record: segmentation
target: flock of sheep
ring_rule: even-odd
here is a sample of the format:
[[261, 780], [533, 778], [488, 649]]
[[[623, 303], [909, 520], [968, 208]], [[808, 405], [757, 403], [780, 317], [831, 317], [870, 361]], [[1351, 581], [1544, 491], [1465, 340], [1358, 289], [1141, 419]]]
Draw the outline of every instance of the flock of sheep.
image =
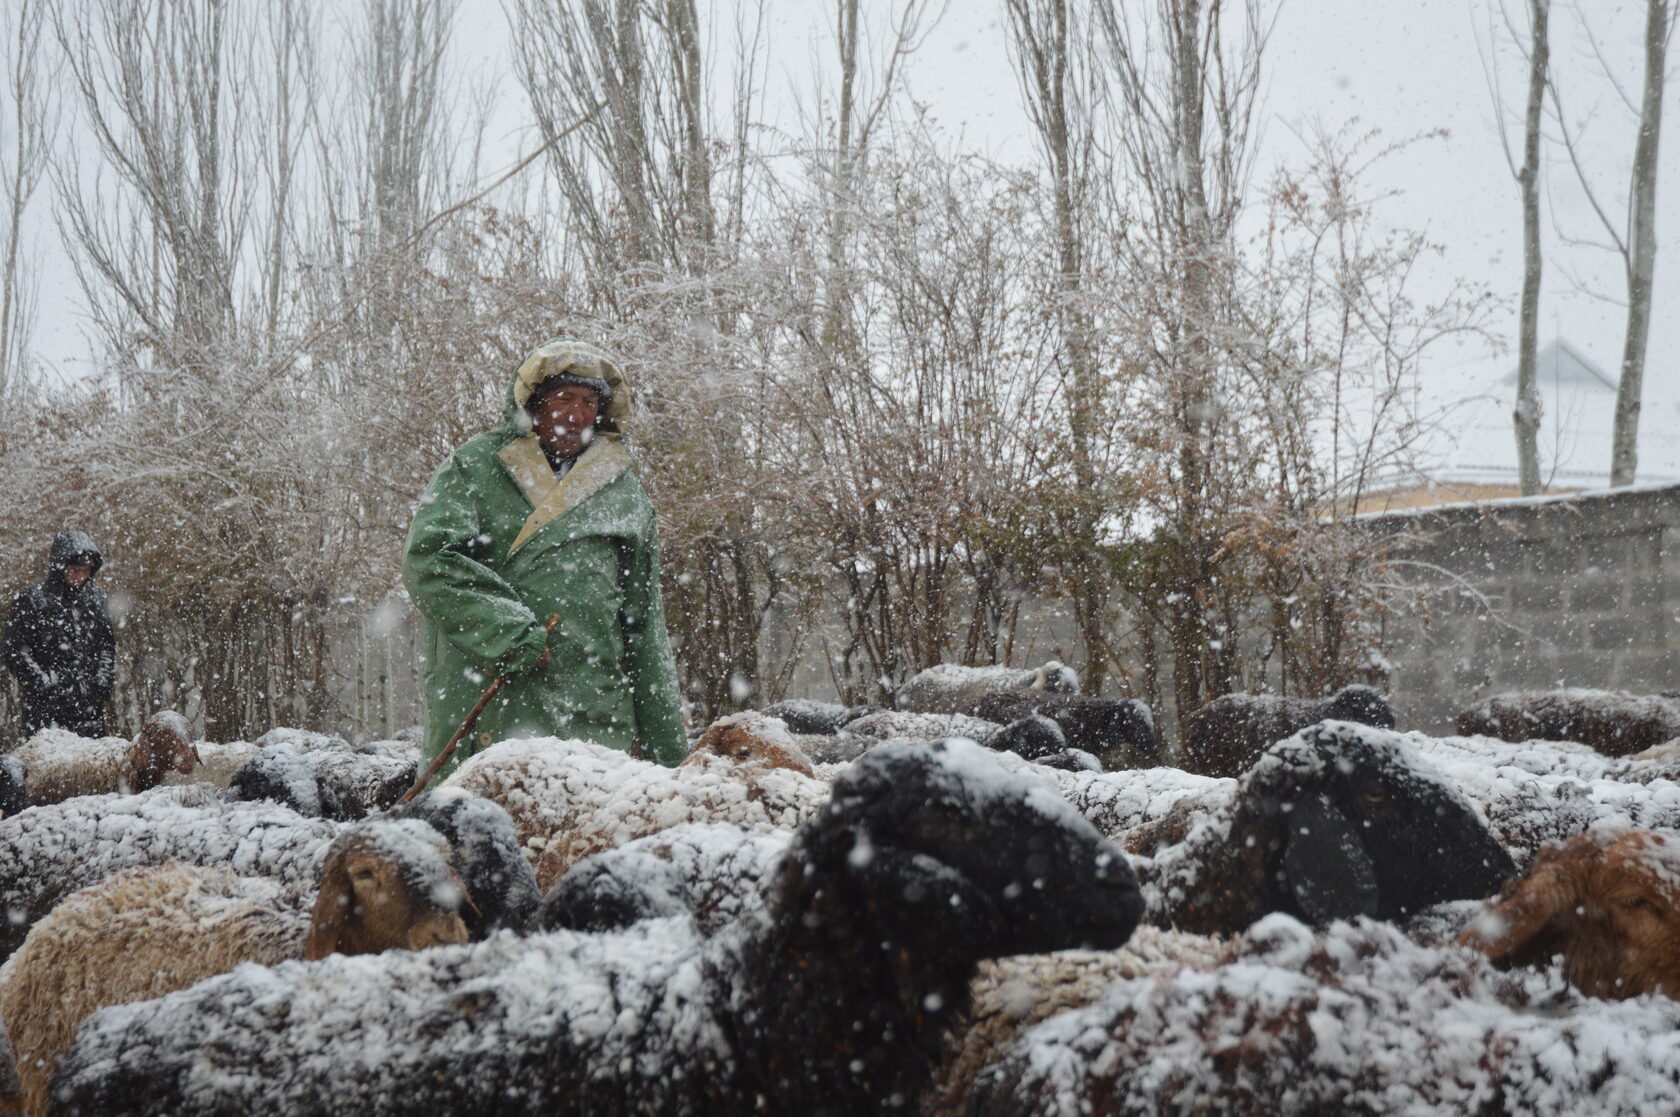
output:
[[697, 733], [689, 760], [669, 770], [585, 741], [507, 740], [470, 758], [438, 789], [396, 806], [418, 768], [415, 746], [279, 729], [251, 743], [194, 742], [177, 714], [156, 714], [133, 742], [43, 731], [0, 764], [0, 1113], [458, 1112], [616, 1114], [973, 1114], [1662, 1111], [1680, 1083], [1680, 786], [1680, 700], [1577, 691], [1501, 696], [1461, 715], [1457, 737], [1402, 733], [1380, 693], [1352, 686], [1319, 702], [1232, 694], [1186, 717], [1177, 749], [1164, 749], [1143, 703], [1081, 696], [1071, 671], [1050, 663], [1033, 671], [939, 666], [911, 680], [889, 711], [796, 700], [722, 719]]

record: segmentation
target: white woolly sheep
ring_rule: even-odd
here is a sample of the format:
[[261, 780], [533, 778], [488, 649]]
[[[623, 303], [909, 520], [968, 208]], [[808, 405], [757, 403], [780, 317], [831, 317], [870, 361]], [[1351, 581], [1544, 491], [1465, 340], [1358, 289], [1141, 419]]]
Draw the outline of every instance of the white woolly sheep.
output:
[[534, 863], [539, 886], [546, 890], [583, 857], [684, 822], [729, 821], [755, 829], [790, 828], [814, 814], [829, 797], [828, 783], [795, 770], [735, 761], [703, 749], [678, 768], [668, 769], [593, 743], [547, 739], [504, 741], [470, 758], [442, 785], [468, 790], [500, 804], [512, 818], [526, 855]]
[[[606, 935], [558, 932], [427, 952], [239, 970], [159, 1000], [105, 1010], [86, 1021], [53, 1081], [54, 1100], [66, 1114], [391, 1111], [673, 1115], [914, 1112], [949, 1023], [962, 1017], [975, 967], [983, 958], [1077, 946], [1111, 949], [1130, 935], [1141, 905], [1121, 853], [1053, 797], [1008, 777], [984, 751], [966, 742], [875, 749], [836, 782], [832, 802], [799, 831], [778, 872], [769, 910], [705, 939], [688, 919], [653, 919]], [[377, 1053], [347, 1072], [342, 1059], [371, 1045]], [[203, 1058], [206, 1034], [215, 1035], [215, 1059]]]
[[185, 720], [171, 710], [150, 716], [132, 743], [119, 737], [88, 739], [57, 727], [44, 728], [19, 747], [13, 754], [25, 767], [29, 802], [34, 805], [56, 803], [75, 796], [141, 792], [159, 785], [168, 770], [187, 774], [200, 764], [200, 757], [190, 741]]
[[1286, 915], [1272, 915], [1253, 926], [1235, 945], [1230, 961], [1207, 972], [1189, 970], [1117, 982], [1099, 1002], [1054, 1016], [1030, 1030], [977, 1083], [967, 1111], [973, 1117], [1074, 1117], [1087, 1114], [1334, 1114], [1360, 1117], [1433, 1113], [1569, 1114], [1670, 1112], [1680, 1086], [1680, 1005], [1659, 997], [1597, 1003], [1569, 989], [1555, 972], [1504, 974], [1471, 950], [1420, 946], [1387, 924], [1358, 919], [1315, 932]]
[[1508, 883], [1460, 939], [1498, 961], [1518, 964], [1543, 962], [1561, 954], [1566, 977], [1585, 994], [1608, 998], [1624, 998], [1654, 992], [1680, 999], [1680, 835], [1608, 826], [1580, 834], [1564, 843], [1545, 847], [1523, 875]]
[[1332, 720], [1351, 722], [1392, 730], [1397, 722], [1388, 700], [1370, 685], [1348, 685], [1327, 698], [1315, 699], [1265, 694], [1232, 693], [1215, 698], [1183, 718], [1179, 764], [1184, 770], [1215, 777], [1238, 777], [1248, 770], [1271, 745], [1317, 722]]
[[971, 986], [972, 1003], [967, 1018], [960, 1023], [935, 1075], [935, 1084], [920, 1112], [926, 1117], [961, 1117], [979, 1075], [1003, 1057], [1026, 1030], [1053, 1015], [1094, 1003], [1118, 982], [1186, 969], [1208, 970], [1226, 960], [1233, 950], [1229, 939], [1139, 926], [1125, 945], [1108, 951], [1074, 950], [1000, 958], [982, 962]]
[[1269, 912], [1283, 911], [1319, 924], [1360, 914], [1393, 920], [1443, 901], [1487, 897], [1516, 872], [1514, 863], [1471, 804], [1396, 732], [1343, 722], [1325, 722], [1273, 745], [1239, 782], [1231, 805], [1193, 824], [1184, 840], [1137, 864], [1151, 904], [1149, 922], [1202, 933], [1236, 933]]
[[414, 782], [418, 772], [418, 753], [409, 748], [406, 755], [356, 751], [346, 747], [317, 747], [306, 751], [286, 740], [264, 746], [228, 780], [229, 798], [246, 800], [269, 799], [292, 807], [301, 813], [348, 821], [365, 817], [370, 813], [392, 806]]
[[1079, 694], [1078, 676], [1069, 668], [1056, 661], [1051, 661], [1039, 668], [1017, 669], [999, 666], [968, 666], [952, 664], [939, 664], [919, 672], [898, 689], [895, 701], [896, 709], [912, 712], [942, 714], [962, 713], [986, 693], [999, 690], [1032, 690], [1060, 694]]
[[1571, 688], [1548, 691], [1511, 692], [1495, 695], [1455, 716], [1455, 725], [1461, 734], [1489, 736], [1507, 741], [1547, 740], [1580, 742], [1609, 757], [1632, 755], [1680, 736], [1680, 698], [1635, 695], [1625, 692]]
[[[290, 887], [316, 880], [327, 846], [346, 824], [305, 816], [273, 803], [228, 802], [210, 785], [160, 788], [135, 796], [88, 796], [33, 809], [0, 821], [0, 960], [15, 952], [34, 923], [71, 892], [125, 869], [178, 861], [205, 866], [225, 866], [237, 875], [267, 877]], [[484, 921], [472, 920], [486, 933], [495, 926], [523, 927], [530, 919], [538, 896], [528, 865], [518, 851], [512, 823], [496, 805], [482, 802], [456, 830], [462, 858], [456, 866], [475, 902], [485, 896]], [[416, 806], [411, 815], [449, 832], [452, 808], [446, 803]]]
[[157, 788], [137, 795], [83, 796], [28, 810], [0, 821], [0, 959], [8, 956], [20, 945], [31, 926], [68, 894], [121, 870], [178, 860], [203, 865], [225, 865], [238, 875], [265, 876], [285, 884], [316, 879], [323, 850], [340, 827], [326, 820], [306, 818], [272, 803], [225, 803], [219, 790], [207, 784]]
[[311, 893], [286, 888], [271, 880], [235, 876], [224, 869], [175, 864], [128, 871], [73, 894], [36, 925], [6, 967], [7, 978], [0, 990], [0, 1011], [16, 1057], [25, 1110], [33, 1117], [47, 1113], [50, 1077], [83, 1019], [100, 1008], [159, 997], [248, 962], [271, 966], [287, 959], [320, 959], [331, 953], [360, 954], [468, 941], [460, 913], [464, 891], [448, 860], [448, 848], [437, 832], [419, 821], [364, 821], [340, 833], [328, 848], [318, 888]]

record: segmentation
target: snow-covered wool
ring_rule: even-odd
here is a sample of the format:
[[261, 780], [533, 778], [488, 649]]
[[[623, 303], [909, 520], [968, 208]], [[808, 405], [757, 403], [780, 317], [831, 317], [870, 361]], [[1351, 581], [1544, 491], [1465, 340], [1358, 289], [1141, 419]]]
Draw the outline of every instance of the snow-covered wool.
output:
[[816, 812], [829, 797], [828, 783], [789, 769], [737, 763], [706, 752], [695, 763], [669, 769], [593, 743], [542, 738], [501, 742], [470, 758], [444, 784], [477, 793], [503, 806], [512, 818], [524, 851], [535, 867], [539, 887], [546, 890], [583, 857], [688, 821], [729, 821], [754, 829], [791, 828]]
[[806, 734], [831, 735], [838, 733], [848, 723], [866, 715], [879, 712], [883, 707], [870, 705], [849, 707], [810, 699], [785, 699], [765, 707], [762, 713], [782, 720], [792, 734]]
[[51, 805], [31, 808], [0, 821], [0, 959], [10, 955], [20, 945], [31, 926], [69, 893], [125, 869], [177, 860], [202, 865], [225, 865], [237, 874], [269, 877], [284, 884], [316, 880], [323, 851], [340, 826], [269, 803], [228, 803], [210, 784], [159, 788], [137, 795], [82, 796]]
[[939, 664], [919, 672], [900, 687], [895, 698], [896, 709], [913, 712], [947, 714], [965, 712], [972, 703], [988, 692], [999, 690], [1032, 690], [1062, 694], [1079, 694], [1078, 675], [1058, 661], [1051, 661], [1038, 668], [1016, 669], [1000, 666], [968, 666], [952, 664]]
[[1361, 1117], [1401, 1114], [1644, 1114], [1670, 1111], [1680, 1084], [1680, 1005], [1659, 997], [1602, 1003], [1573, 992], [1555, 970], [1502, 973], [1473, 951], [1417, 945], [1391, 926], [1360, 919], [1315, 932], [1286, 916], [1274, 914], [1241, 937], [1230, 961], [1205, 972], [1191, 969], [1119, 982], [1097, 1003], [1054, 1016], [1026, 1033], [1006, 1058], [979, 1079], [970, 1111], [976, 1117], [1196, 1114], [1344, 1114]]
[[1183, 811], [1187, 802], [1199, 805], [1191, 821], [1206, 811], [1233, 801], [1237, 781], [1212, 779], [1167, 767], [1132, 769], [1108, 772], [1058, 770], [1002, 752], [998, 758], [1010, 771], [1040, 782], [1054, 790], [1109, 839], [1128, 844], [1135, 833]]
[[228, 787], [231, 798], [251, 800], [264, 798], [287, 804], [302, 813], [343, 820], [354, 820], [393, 805], [414, 782], [418, 773], [418, 752], [410, 748], [393, 753], [327, 746], [304, 749], [287, 740], [261, 747], [252, 759], [229, 780]]
[[[975, 967], [984, 958], [1078, 946], [1111, 949], [1129, 936], [1142, 904], [1123, 856], [1052, 794], [1010, 777], [979, 747], [955, 740], [930, 746], [887, 746], [873, 751], [836, 782], [831, 803], [799, 831], [777, 874], [769, 910], [707, 939], [685, 918], [650, 920], [608, 935], [559, 932], [425, 952], [238, 970], [157, 1001], [108, 1009], [87, 1020], [54, 1079], [54, 1098], [64, 1113], [441, 1112], [656, 1114], [914, 1112], [950, 1022], [963, 1016]], [[214, 1036], [214, 1059], [205, 1058], [205, 1036]]]
[[741, 764], [753, 764], [766, 768], [782, 768], [809, 776], [813, 775], [811, 762], [788, 731], [786, 724], [779, 719], [761, 712], [748, 710], [716, 719], [695, 741], [689, 754], [678, 766], [703, 763], [707, 756], [716, 756]]
[[1542, 741], [1509, 743], [1486, 737], [1431, 738], [1411, 733], [1407, 738], [1412, 747], [1480, 809], [1494, 835], [1523, 865], [1547, 842], [1562, 841], [1593, 826], [1608, 825], [1667, 828], [1680, 827], [1680, 785], [1673, 765], [1607, 757], [1582, 744]]
[[870, 739], [874, 741], [930, 741], [953, 737], [961, 737], [985, 744], [998, 730], [998, 723], [960, 713], [931, 713], [896, 710], [888, 710], [865, 716], [850, 723], [844, 729], [845, 735]]
[[16, 1056], [25, 1110], [33, 1117], [47, 1113], [50, 1076], [82, 1021], [99, 1008], [159, 997], [248, 962], [269, 966], [288, 959], [425, 947], [467, 941], [459, 910], [462, 893], [439, 835], [417, 822], [364, 822], [340, 834], [328, 849], [318, 896], [262, 878], [238, 877], [224, 869], [177, 864], [126, 871], [71, 895], [38, 924], [7, 965], [5, 985], [0, 986], [0, 1012]]
[[710, 935], [766, 905], [765, 887], [792, 839], [789, 831], [754, 832], [728, 823], [695, 823], [678, 826], [583, 859], [545, 894], [537, 921], [538, 929], [598, 931], [619, 929], [645, 919], [681, 915], [692, 916], [701, 934]]
[[1235, 778], [1244, 774], [1269, 746], [1306, 727], [1324, 720], [1340, 720], [1393, 730], [1397, 721], [1387, 698], [1369, 685], [1353, 684], [1322, 700], [1264, 694], [1232, 693], [1213, 699], [1183, 719], [1179, 765], [1186, 770], [1209, 776]]
[[1487, 897], [1517, 871], [1472, 804], [1415, 751], [1401, 733], [1334, 720], [1311, 726], [1272, 746], [1241, 780], [1230, 806], [1196, 822], [1183, 841], [1137, 863], [1150, 903], [1149, 922], [1202, 933], [1236, 933], [1269, 912], [1286, 912], [1319, 924], [1360, 914], [1393, 920], [1441, 901]]
[[115, 793], [137, 793], [158, 786], [168, 770], [187, 774], [200, 764], [200, 757], [188, 738], [185, 720], [168, 711], [150, 717], [132, 743], [119, 737], [83, 738], [68, 730], [52, 727], [40, 730], [13, 753], [25, 767], [29, 801], [33, 804], [52, 804], [76, 796]]
[[434, 828], [448, 842], [450, 863], [469, 888], [471, 903], [463, 914], [470, 938], [476, 942], [503, 928], [523, 932], [533, 923], [541, 898], [534, 871], [520, 850], [518, 835], [507, 812], [493, 801], [458, 789], [440, 787], [393, 809], [382, 817], [419, 819]]
[[14, 754], [0, 754], [0, 818], [19, 812], [27, 806], [26, 770], [23, 763]]
[[1454, 723], [1461, 734], [1489, 736], [1513, 742], [1539, 739], [1580, 742], [1608, 756], [1627, 756], [1680, 737], [1680, 699], [1612, 691], [1571, 688], [1548, 691], [1513, 692], [1495, 695], [1457, 715]]
[[1548, 961], [1561, 953], [1565, 975], [1582, 993], [1603, 998], [1622, 998], [1657, 992], [1680, 999], [1680, 834], [1606, 826], [1544, 848], [1521, 877], [1509, 883], [1469, 927], [1462, 940], [1497, 960], [1518, 964]]
[[1062, 731], [1069, 746], [1095, 755], [1106, 770], [1151, 766], [1159, 762], [1158, 743], [1149, 706], [1137, 699], [1105, 699], [1088, 696], [1031, 691], [997, 690], [979, 696], [961, 711], [998, 723], [1010, 723], [1037, 713], [1052, 719]]
[[1108, 951], [1072, 950], [1008, 957], [982, 962], [971, 985], [972, 1006], [935, 1074], [935, 1085], [922, 1108], [923, 1117], [961, 1117], [978, 1076], [1001, 1059], [1026, 1030], [1052, 1015], [1094, 1003], [1119, 981], [1172, 972], [1187, 967], [1205, 971], [1219, 964], [1231, 954], [1231, 940], [1140, 926], [1124, 946]]

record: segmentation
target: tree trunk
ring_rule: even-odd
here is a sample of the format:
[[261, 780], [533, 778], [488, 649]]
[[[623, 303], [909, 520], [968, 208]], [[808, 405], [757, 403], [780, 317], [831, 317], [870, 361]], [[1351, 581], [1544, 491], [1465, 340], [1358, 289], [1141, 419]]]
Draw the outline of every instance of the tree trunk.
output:
[[1524, 161], [1518, 175], [1522, 198], [1524, 261], [1519, 330], [1517, 398], [1513, 416], [1519, 463], [1519, 484], [1523, 496], [1541, 492], [1538, 452], [1538, 432], [1542, 414], [1536, 383], [1537, 326], [1542, 272], [1539, 184], [1542, 110], [1549, 63], [1548, 25], [1550, 0], [1530, 0], [1531, 22], [1529, 61], [1529, 82], [1524, 129]]
[[1645, 81], [1639, 132], [1635, 148], [1630, 205], [1631, 242], [1628, 269], [1628, 313], [1615, 416], [1610, 485], [1621, 486], [1632, 484], [1636, 477], [1638, 428], [1641, 406], [1643, 372], [1649, 332], [1656, 240], [1654, 224], [1662, 100], [1668, 39], [1671, 23], [1669, 0], [1648, 0], [1645, 39]]

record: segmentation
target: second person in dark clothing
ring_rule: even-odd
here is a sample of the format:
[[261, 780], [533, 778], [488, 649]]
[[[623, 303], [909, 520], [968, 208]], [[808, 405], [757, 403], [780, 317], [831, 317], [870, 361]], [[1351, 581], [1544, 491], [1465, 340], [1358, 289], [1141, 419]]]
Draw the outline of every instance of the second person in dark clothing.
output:
[[0, 643], [0, 654], [19, 685], [22, 709], [21, 737], [26, 739], [44, 727], [57, 726], [90, 738], [105, 734], [105, 711], [114, 683], [114, 640], [105, 592], [92, 583], [102, 564], [102, 556], [87, 533], [72, 530], [58, 533], [51, 547], [47, 579], [20, 593], [11, 604]]

